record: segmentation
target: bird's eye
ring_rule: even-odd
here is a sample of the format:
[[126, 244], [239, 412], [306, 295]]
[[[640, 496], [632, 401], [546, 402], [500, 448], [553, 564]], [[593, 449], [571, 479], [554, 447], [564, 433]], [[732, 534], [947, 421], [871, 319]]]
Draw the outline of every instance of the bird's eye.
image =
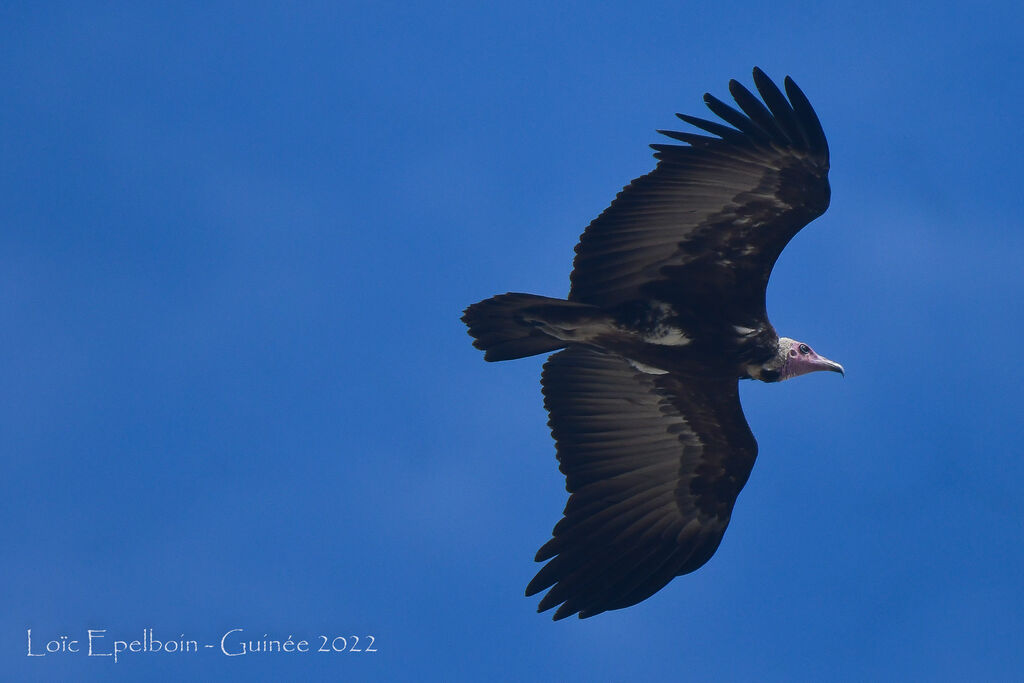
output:
[[805, 355], [809, 353], [810, 351], [809, 347], [805, 344], [800, 344], [799, 349], [800, 353]]

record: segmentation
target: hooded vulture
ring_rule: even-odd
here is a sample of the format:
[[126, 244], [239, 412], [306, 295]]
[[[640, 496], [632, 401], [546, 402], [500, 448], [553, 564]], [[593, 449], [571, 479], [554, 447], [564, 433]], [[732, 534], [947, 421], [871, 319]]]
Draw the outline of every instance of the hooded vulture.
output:
[[567, 299], [516, 293], [499, 295], [467, 307], [462, 318], [487, 361], [508, 360], [559, 350], [546, 361], [541, 378], [544, 401], [569, 497], [562, 517], [535, 559], [546, 563], [527, 587], [527, 596], [546, 590], [538, 611], [557, 607], [553, 618], [586, 617], [633, 605], [653, 595], [675, 577], [696, 570], [711, 558], [723, 538], [737, 497], [749, 477], [758, 449], [739, 402], [738, 380], [780, 381], [821, 369], [843, 373], [842, 366], [815, 353], [807, 344], [777, 335], [766, 314], [766, 289], [773, 266], [788, 241], [829, 206], [829, 151], [821, 123], [802, 91], [787, 77], [782, 91], [757, 67], [752, 76], [760, 99], [734, 79], [728, 87], [738, 109], [706, 93], [703, 100], [719, 121], [678, 114], [698, 132], [658, 131], [681, 144], [654, 144], [656, 169], [628, 184], [582, 234], [576, 252]]

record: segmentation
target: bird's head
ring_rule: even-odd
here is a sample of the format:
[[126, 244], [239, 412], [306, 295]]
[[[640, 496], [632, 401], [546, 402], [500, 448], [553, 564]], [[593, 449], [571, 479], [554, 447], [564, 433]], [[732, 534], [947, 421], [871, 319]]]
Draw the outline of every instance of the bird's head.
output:
[[777, 354], [765, 364], [758, 366], [748, 366], [748, 372], [753, 378], [768, 382], [782, 381], [797, 376], [817, 371], [830, 371], [837, 372], [845, 376], [844, 368], [839, 364], [819, 355], [806, 344], [786, 337], [780, 337]]
[[806, 344], [783, 336], [779, 341], [779, 357], [782, 363], [778, 381], [817, 371], [830, 371], [837, 372], [845, 376], [844, 369], [840, 364], [819, 355]]

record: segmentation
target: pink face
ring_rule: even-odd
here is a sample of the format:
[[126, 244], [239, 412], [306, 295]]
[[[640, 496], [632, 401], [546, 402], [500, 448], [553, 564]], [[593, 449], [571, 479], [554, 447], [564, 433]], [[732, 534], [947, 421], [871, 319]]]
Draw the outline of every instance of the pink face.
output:
[[839, 364], [815, 353], [809, 346], [801, 342], [793, 341], [787, 353], [787, 358], [782, 370], [780, 380], [782, 380], [816, 371], [833, 371], [845, 375], [843, 367]]

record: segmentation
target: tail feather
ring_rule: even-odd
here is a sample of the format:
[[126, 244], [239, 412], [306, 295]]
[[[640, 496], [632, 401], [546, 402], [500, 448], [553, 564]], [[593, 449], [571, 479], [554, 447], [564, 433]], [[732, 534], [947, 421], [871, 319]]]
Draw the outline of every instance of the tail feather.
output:
[[487, 361], [511, 360], [557, 350], [577, 341], [585, 341], [584, 336], [594, 330], [594, 325], [602, 326], [610, 323], [610, 319], [597, 308], [584, 304], [530, 294], [507, 293], [473, 304], [465, 310], [462, 320], [468, 327], [476, 348], [483, 350]]

